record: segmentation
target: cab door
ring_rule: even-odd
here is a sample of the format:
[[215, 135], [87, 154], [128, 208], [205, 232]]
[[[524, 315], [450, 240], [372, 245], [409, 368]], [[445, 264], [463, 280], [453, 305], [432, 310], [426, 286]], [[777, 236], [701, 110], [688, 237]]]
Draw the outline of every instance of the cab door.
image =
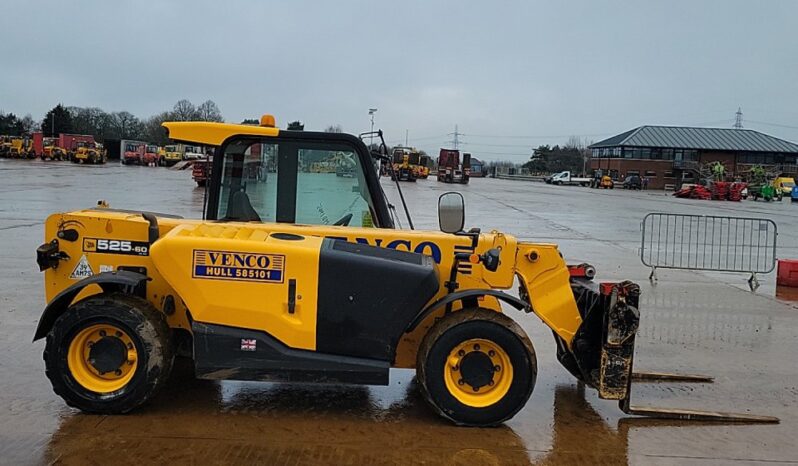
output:
[[327, 225], [392, 228], [393, 224], [372, 160], [361, 141], [349, 135], [329, 133], [290, 132], [286, 137], [239, 138], [228, 142], [218, 149], [214, 159], [213, 179], [208, 196], [206, 218], [224, 221], [252, 221], [318, 225]]

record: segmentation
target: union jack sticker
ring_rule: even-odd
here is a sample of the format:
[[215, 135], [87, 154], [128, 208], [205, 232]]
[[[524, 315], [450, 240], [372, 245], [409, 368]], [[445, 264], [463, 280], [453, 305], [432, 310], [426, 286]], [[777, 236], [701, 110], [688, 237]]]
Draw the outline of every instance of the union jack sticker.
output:
[[256, 350], [256, 346], [257, 340], [255, 339], [241, 339], [241, 348], [240, 346], [241, 351], [254, 351]]

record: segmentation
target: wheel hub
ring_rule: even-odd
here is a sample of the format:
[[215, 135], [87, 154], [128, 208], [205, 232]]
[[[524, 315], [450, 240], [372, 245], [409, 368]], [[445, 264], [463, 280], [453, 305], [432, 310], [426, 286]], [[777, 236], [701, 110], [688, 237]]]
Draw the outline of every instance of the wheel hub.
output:
[[118, 370], [127, 360], [127, 348], [122, 340], [113, 336], [106, 336], [90, 345], [88, 361], [100, 374]]
[[481, 351], [474, 351], [465, 355], [460, 362], [460, 373], [463, 381], [474, 389], [478, 389], [482, 387], [493, 383], [494, 365], [488, 355]]
[[508, 354], [501, 346], [494, 342], [486, 339], [477, 338], [464, 341], [451, 350], [445, 364], [444, 373], [444, 381], [449, 392], [455, 399], [468, 406], [475, 407], [485, 407], [497, 403], [508, 393], [513, 379], [513, 368]]
[[138, 365], [138, 354], [132, 338], [122, 328], [109, 324], [95, 324], [82, 329], [73, 336], [69, 344], [67, 352], [67, 361], [71, 376], [79, 384], [88, 390], [99, 393], [108, 393], [121, 389], [132, 379]]

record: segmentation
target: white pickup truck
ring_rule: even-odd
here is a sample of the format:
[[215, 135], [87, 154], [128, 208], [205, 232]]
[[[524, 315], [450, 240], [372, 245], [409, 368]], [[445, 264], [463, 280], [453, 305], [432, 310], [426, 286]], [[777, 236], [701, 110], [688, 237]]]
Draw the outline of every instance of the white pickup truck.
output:
[[590, 178], [574, 177], [570, 171], [562, 171], [564, 172], [557, 173], [553, 175], [548, 179], [546, 181], [551, 184], [558, 185], [572, 185], [589, 186], [590, 182]]

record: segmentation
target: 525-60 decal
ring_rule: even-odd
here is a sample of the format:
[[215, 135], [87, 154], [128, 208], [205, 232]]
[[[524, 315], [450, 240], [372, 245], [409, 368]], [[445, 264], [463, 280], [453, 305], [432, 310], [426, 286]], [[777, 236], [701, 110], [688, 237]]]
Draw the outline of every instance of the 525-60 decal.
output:
[[149, 243], [145, 242], [94, 238], [84, 238], [83, 243], [83, 251], [95, 253], [118, 254], [128, 255], [147, 256], [149, 253]]

